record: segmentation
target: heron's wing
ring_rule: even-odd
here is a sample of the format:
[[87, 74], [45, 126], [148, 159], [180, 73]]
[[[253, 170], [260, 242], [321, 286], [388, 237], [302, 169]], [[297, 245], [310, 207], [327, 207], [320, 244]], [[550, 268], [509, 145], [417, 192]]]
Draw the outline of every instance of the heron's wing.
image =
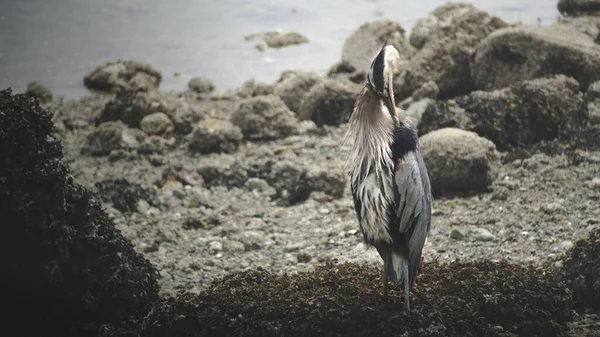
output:
[[429, 178], [418, 147], [415, 150], [407, 152], [402, 156], [396, 158], [394, 178], [395, 203], [396, 207], [395, 211], [400, 233], [403, 234], [406, 241], [408, 253], [411, 266], [417, 266], [421, 258], [422, 249], [425, 243], [430, 228], [431, 214], [431, 192]]

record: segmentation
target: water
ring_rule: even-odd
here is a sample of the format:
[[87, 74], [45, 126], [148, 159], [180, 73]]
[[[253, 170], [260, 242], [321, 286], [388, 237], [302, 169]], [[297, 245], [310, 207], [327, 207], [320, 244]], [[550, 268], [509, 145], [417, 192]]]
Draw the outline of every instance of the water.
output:
[[[203, 76], [211, 79], [220, 91], [236, 87], [251, 78], [267, 82], [275, 81], [283, 70], [299, 68], [324, 73], [339, 59], [344, 39], [364, 22], [384, 18], [389, 18], [400, 22], [408, 32], [418, 19], [446, 1], [442, 0], [308, 0], [304, 1], [276, 0], [247, 1], [243, 0], [101, 0], [0, 0], [0, 90], [10, 86], [21, 93], [29, 81], [36, 80], [51, 88], [55, 94], [67, 98], [75, 98], [87, 93], [82, 83], [83, 76], [100, 64], [118, 59], [135, 59], [148, 62], [163, 73], [162, 89], [179, 91], [184, 89], [189, 79], [194, 76]], [[474, 5], [509, 22], [519, 21], [533, 25], [554, 23], [558, 15], [555, 0], [504, 0], [473, 0]], [[254, 46], [259, 41], [244, 41], [244, 35], [272, 30], [296, 31], [308, 37], [311, 43], [277, 50], [257, 51]]]

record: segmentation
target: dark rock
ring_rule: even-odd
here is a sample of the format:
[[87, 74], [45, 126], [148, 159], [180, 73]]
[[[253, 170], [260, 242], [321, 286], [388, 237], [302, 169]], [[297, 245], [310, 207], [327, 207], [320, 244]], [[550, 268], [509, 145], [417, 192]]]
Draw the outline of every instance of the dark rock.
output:
[[155, 190], [143, 188], [141, 185], [129, 182], [128, 179], [120, 178], [118, 179], [109, 179], [103, 180], [95, 184], [95, 187], [104, 202], [109, 202], [113, 204], [114, 208], [124, 213], [129, 213], [137, 211], [138, 200], [143, 200], [153, 205], [154, 191]]
[[418, 133], [422, 136], [430, 132], [438, 129], [450, 127], [454, 128], [458, 128], [466, 130], [473, 130], [474, 126], [473, 122], [465, 110], [458, 105], [455, 100], [441, 101], [434, 102], [430, 100], [422, 113], [416, 125], [418, 125]]
[[113, 150], [138, 148], [139, 144], [134, 131], [128, 128], [122, 123], [119, 121], [103, 122], [93, 131], [87, 136], [87, 151], [93, 155], [107, 155]]
[[527, 146], [546, 139], [553, 139], [557, 137], [561, 129], [568, 130], [575, 128], [586, 121], [582, 113], [583, 96], [576, 81], [563, 75], [516, 83], [507, 88], [490, 92], [482, 91], [477, 91], [465, 96], [456, 98], [456, 103], [464, 109], [474, 124], [473, 130], [482, 136], [492, 140], [501, 151], [511, 148]]
[[600, 1], [596, 0], [559, 0], [558, 5], [558, 10], [562, 13], [577, 16], [588, 14], [597, 14], [600, 10]]
[[430, 178], [433, 193], [477, 191], [485, 190], [491, 185], [498, 175], [501, 165], [500, 155], [492, 142], [479, 136], [475, 133], [454, 128], [444, 128], [429, 133], [421, 137], [420, 141], [423, 158]]
[[503, 88], [517, 82], [560, 74], [575, 78], [583, 90], [587, 89], [590, 83], [600, 78], [600, 47], [590, 37], [571, 26], [562, 24], [542, 27], [521, 26], [501, 29], [490, 34], [477, 48], [470, 61], [472, 79], [478, 88], [485, 90]]
[[410, 43], [419, 50], [431, 41], [442, 40], [446, 38], [455, 38], [461, 34], [466, 34], [471, 35], [480, 40], [484, 38], [493, 31], [508, 26], [505, 22], [498, 17], [492, 16], [469, 3], [459, 2], [449, 2], [435, 9], [425, 17], [418, 20], [412, 29], [409, 39]]
[[38, 82], [34, 81], [28, 84], [25, 94], [35, 98], [39, 99], [41, 103], [46, 103], [52, 101], [53, 98], [53, 94], [51, 90]]
[[[51, 116], [25, 95], [12, 95], [10, 90], [0, 91], [0, 115], [2, 154], [0, 158], [0, 213], [4, 230], [0, 244], [3, 273], [1, 284], [3, 305], [8, 308], [4, 315], [4, 327], [25, 336], [44, 336], [50, 334], [64, 336], [97, 336], [109, 332], [114, 335], [123, 335], [140, 325], [137, 320], [146, 315], [152, 303], [158, 299], [156, 271], [149, 262], [136, 252], [130, 242], [121, 235], [90, 191], [73, 181], [68, 168], [62, 162], [62, 149], [59, 141], [54, 138]], [[129, 329], [120, 324], [126, 321]]]
[[402, 59], [407, 60], [411, 58], [415, 53], [415, 49], [409, 44], [404, 35], [405, 31], [401, 25], [394, 21], [386, 19], [366, 23], [362, 25], [348, 37], [345, 39], [342, 50], [342, 62], [352, 67], [357, 70], [365, 73], [368, 72], [369, 68], [374, 56], [381, 50], [385, 43], [392, 45], [398, 50]]
[[231, 116], [231, 122], [235, 125], [240, 128], [245, 138], [251, 140], [268, 140], [282, 138], [293, 134], [297, 119], [295, 115], [278, 96], [271, 95], [254, 97], [242, 100]]
[[563, 262], [565, 279], [569, 286], [573, 292], [573, 298], [578, 306], [592, 308], [597, 310], [600, 309], [600, 232], [597, 230], [593, 230], [588, 237], [582, 239], [576, 242], [573, 248], [566, 254]]
[[120, 88], [129, 89], [157, 89], [162, 79], [161, 73], [153, 68], [148, 64], [142, 62], [129, 60], [119, 60], [115, 62], [109, 62], [103, 65], [99, 66], [92, 72], [85, 75], [83, 82], [88, 89], [105, 92], [117, 92]]
[[213, 119], [207, 119], [200, 122], [197, 127], [193, 132], [190, 139], [189, 147], [190, 151], [202, 153], [221, 152], [230, 153], [234, 152], [238, 149], [239, 145], [243, 138], [243, 134], [238, 126], [233, 125], [230, 121]]
[[351, 82], [342, 80], [326, 79], [326, 80], [313, 86], [310, 91], [306, 94], [299, 110], [299, 119], [302, 120], [312, 119], [318, 126], [327, 125], [339, 125], [348, 121], [352, 113], [356, 99], [361, 87]]
[[114, 98], [107, 103], [97, 121], [100, 122], [120, 120], [129, 126], [137, 128], [144, 117], [154, 113], [161, 112], [172, 118], [179, 107], [179, 102], [176, 97], [170, 96], [154, 90], [149, 91], [143, 90], [119, 90]]
[[168, 136], [174, 131], [174, 127], [173, 123], [170, 119], [165, 113], [161, 112], [156, 112], [145, 116], [140, 122], [140, 129], [148, 135], [157, 135]]

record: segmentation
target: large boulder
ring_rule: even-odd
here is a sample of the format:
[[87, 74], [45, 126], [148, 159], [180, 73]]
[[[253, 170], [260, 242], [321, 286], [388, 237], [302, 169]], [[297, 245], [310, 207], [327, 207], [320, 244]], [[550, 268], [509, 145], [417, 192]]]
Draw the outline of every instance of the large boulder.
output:
[[576, 127], [586, 121], [582, 113], [583, 95], [579, 90], [579, 85], [576, 80], [562, 75], [516, 83], [507, 88], [490, 92], [486, 91], [475, 91], [466, 96], [456, 97], [455, 102], [464, 109], [474, 124], [473, 130], [480, 135], [493, 141], [500, 150], [505, 150], [512, 147], [518, 147], [531, 145], [543, 140], [555, 139], [561, 129], [566, 130]]
[[477, 135], [476, 133], [455, 128], [444, 128], [428, 133], [420, 138], [421, 150], [430, 179], [433, 193], [437, 194], [447, 192], [481, 191], [489, 187], [497, 177], [501, 166], [501, 160], [500, 155], [495, 146], [491, 141]]
[[479, 9], [469, 3], [459, 2], [448, 2], [435, 9], [425, 17], [418, 20], [412, 29], [409, 41], [415, 48], [420, 49], [431, 41], [438, 41], [447, 38], [452, 38], [462, 34], [466, 34], [474, 36], [480, 40], [484, 38], [493, 31], [500, 28], [506, 27], [507, 23], [495, 16], [491, 16], [486, 12]]
[[322, 82], [314, 85], [306, 95], [299, 109], [299, 120], [305, 120], [312, 119], [318, 126], [327, 125], [339, 125], [348, 121], [352, 113], [357, 95], [362, 87], [347, 80], [326, 79]]
[[431, 81], [437, 84], [440, 98], [446, 98], [465, 94], [473, 90], [475, 86], [472, 80], [469, 65], [469, 59], [480, 41], [478, 36], [457, 32], [455, 36], [448, 37], [437, 40], [432, 40], [409, 61], [400, 65], [398, 69], [398, 74], [394, 80], [394, 87], [396, 95], [396, 99], [401, 100], [410, 96], [423, 85]]
[[471, 75], [478, 89], [486, 90], [502, 88], [516, 82], [559, 74], [563, 74], [575, 78], [584, 90], [595, 80], [600, 78], [600, 47], [587, 35], [580, 32], [572, 26], [563, 24], [543, 27], [524, 26], [505, 28], [496, 31], [489, 35], [478, 47], [470, 61]]
[[415, 54], [415, 50], [406, 39], [404, 35], [405, 31], [399, 23], [388, 19], [375, 21], [366, 23], [362, 25], [348, 37], [345, 40], [342, 49], [342, 62], [361, 72], [367, 72], [373, 59], [381, 49], [386, 42], [396, 47], [400, 54], [401, 58], [406, 60], [411, 58]]
[[297, 120], [296, 116], [279, 97], [269, 94], [270, 95], [258, 96], [241, 100], [231, 117], [231, 122], [240, 128], [245, 138], [251, 140], [268, 140], [286, 137], [294, 133]]
[[162, 79], [161, 73], [148, 64], [142, 62], [130, 60], [119, 60], [115, 62], [109, 62], [100, 66], [85, 76], [83, 81], [85, 86], [89, 89], [104, 92], [115, 92], [122, 88], [129, 89], [157, 89]]
[[158, 299], [157, 272], [145, 258], [135, 251], [131, 243], [123, 237], [90, 191], [76, 183], [62, 160], [63, 155], [60, 143], [54, 136], [51, 116], [25, 95], [12, 95], [10, 90], [0, 91], [0, 115], [2, 154], [0, 158], [0, 214], [3, 231], [0, 241], [0, 262], [2, 266], [1, 295], [3, 305], [8, 308], [3, 315], [4, 328], [26, 336], [42, 336], [50, 334], [64, 336], [98, 336], [109, 332], [117, 336], [119, 323], [134, 317], [139, 320], [148, 313], [150, 305]]
[[596, 14], [600, 12], [600, 1], [596, 0], [559, 0], [558, 5], [558, 10], [563, 13], [574, 16], [579, 16], [585, 14]]
[[299, 112], [302, 103], [307, 94], [313, 86], [323, 80], [321, 76], [314, 72], [310, 72], [299, 70], [294, 71], [289, 71], [283, 72], [278, 81], [274, 87], [273, 94], [280, 97], [285, 102], [289, 109], [297, 113]]
[[457, 128], [465, 130], [473, 130], [474, 126], [473, 122], [467, 112], [457, 104], [455, 100], [440, 101], [426, 100], [421, 100], [411, 105], [407, 111], [407, 113], [413, 110], [421, 109], [419, 118], [416, 121], [419, 135], [424, 135], [432, 131], [443, 128]]
[[131, 127], [139, 127], [142, 119], [148, 115], [159, 112], [166, 114], [169, 118], [173, 118], [180, 104], [177, 98], [173, 96], [167, 95], [156, 90], [141, 90], [119, 90], [113, 99], [106, 104], [98, 119], [98, 122], [120, 120]]

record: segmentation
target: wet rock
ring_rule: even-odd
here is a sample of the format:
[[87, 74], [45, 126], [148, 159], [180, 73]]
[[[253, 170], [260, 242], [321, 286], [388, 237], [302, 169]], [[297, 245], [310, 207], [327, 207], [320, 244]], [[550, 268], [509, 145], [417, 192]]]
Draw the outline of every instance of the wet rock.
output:
[[52, 101], [53, 98], [53, 94], [51, 90], [37, 81], [31, 81], [27, 86], [25, 94], [35, 98], [39, 99], [41, 103], [46, 103]]
[[471, 4], [462, 2], [449, 2], [435, 9], [425, 17], [418, 20], [412, 29], [409, 41], [415, 48], [420, 49], [424, 47], [428, 42], [432, 41], [441, 40], [445, 38], [453, 38], [460, 34], [465, 34], [472, 35], [481, 40], [496, 29], [506, 27], [507, 23], [497, 17], [488, 15], [490, 14], [477, 8]]
[[322, 81], [322, 77], [318, 74], [313, 72], [299, 71], [295, 71], [293, 72], [288, 72], [283, 75], [275, 85], [273, 92], [273, 94], [280, 97], [285, 103], [289, 109], [297, 113], [299, 113], [302, 102], [312, 87], [317, 83]]
[[[0, 134], [3, 154], [0, 158], [0, 211], [3, 231], [1, 238], [0, 258], [3, 266], [2, 289], [5, 289], [2, 296], [3, 305], [12, 308], [4, 314], [4, 327], [28, 336], [44, 336], [50, 332], [63, 336], [88, 336], [101, 334], [109, 329], [117, 335], [126, 333], [116, 327], [126, 320], [136, 321], [146, 315], [151, 304], [158, 300], [157, 272], [150, 262], [135, 251], [131, 243], [122, 236], [91, 191], [74, 182], [69, 169], [63, 162], [62, 144], [54, 136], [51, 115], [26, 95], [13, 95], [10, 90], [0, 91], [0, 124], [3, 130]], [[23, 324], [23, 317], [27, 317], [28, 324]]]
[[581, 112], [583, 100], [577, 81], [561, 74], [553, 77], [515, 83], [511, 87], [494, 91], [476, 91], [464, 96], [456, 98], [456, 103], [465, 110], [467, 114], [475, 124], [473, 130], [480, 135], [493, 141], [500, 150], [505, 150], [512, 147], [520, 147], [533, 144], [541, 140], [557, 138], [560, 129], [569, 129], [581, 124], [584, 118]]
[[174, 129], [173, 123], [165, 113], [160, 112], [156, 112], [146, 116], [140, 121], [140, 129], [149, 135], [168, 135], [172, 133]]
[[558, 10], [562, 13], [574, 16], [578, 16], [588, 14], [594, 15], [600, 12], [600, 1], [596, 0], [559, 0], [558, 5]]
[[502, 88], [514, 83], [521, 81], [561, 74], [575, 78], [584, 90], [595, 80], [600, 78], [600, 47], [588, 36], [569, 25], [555, 25], [542, 27], [522, 26], [500, 29], [489, 35], [478, 47], [470, 61], [472, 77], [477, 88], [486, 90]]
[[180, 104], [177, 98], [154, 90], [150, 91], [140, 90], [120, 90], [112, 100], [107, 103], [98, 119], [98, 122], [120, 120], [131, 127], [139, 128], [141, 120], [146, 116], [157, 112], [161, 112], [172, 118], [175, 114], [176, 110], [179, 108]]
[[99, 156], [108, 155], [112, 150], [137, 148], [139, 143], [134, 132], [119, 121], [103, 122], [93, 131], [87, 136], [87, 150], [90, 154]]
[[341, 80], [326, 79], [326, 80], [313, 86], [305, 96], [299, 110], [299, 119], [303, 120], [312, 119], [318, 126], [327, 125], [339, 125], [348, 121], [352, 113], [357, 95], [361, 88], [352, 82]]
[[429, 133], [421, 137], [420, 141], [423, 158], [428, 171], [433, 192], [436, 193], [466, 191], [478, 191], [487, 189], [497, 177], [501, 166], [500, 155], [492, 142], [479, 136], [475, 133], [454, 128], [444, 128]]
[[584, 100], [584, 105], [583, 109], [586, 116], [590, 123], [595, 125], [600, 124], [600, 81], [596, 81], [591, 85], [585, 95]]
[[110, 179], [102, 180], [94, 185], [103, 201], [113, 203], [114, 208], [124, 213], [130, 213], [138, 210], [138, 204], [141, 199], [151, 205], [153, 204], [154, 193], [152, 189], [147, 189], [138, 184], [129, 182], [127, 179], [121, 178], [117, 179]]
[[190, 137], [189, 150], [193, 152], [206, 153], [216, 152], [218, 153], [222, 152], [229, 153], [235, 152], [238, 148], [243, 136], [241, 129], [237, 126], [233, 125], [230, 121], [213, 119], [207, 119], [200, 122]]
[[231, 122], [235, 125], [240, 128], [244, 136], [250, 140], [267, 140], [286, 137], [293, 133], [297, 119], [294, 113], [285, 104], [280, 98], [274, 95], [254, 97], [242, 100], [233, 113], [231, 117]]
[[421, 113], [420, 117], [417, 121], [419, 135], [424, 135], [435, 130], [449, 127], [467, 130], [471, 130], [474, 128], [474, 124], [467, 112], [457, 104], [455, 100], [442, 101], [422, 100], [424, 107], [419, 107], [418, 105], [413, 108], [414, 104], [410, 106], [408, 111], [419, 108], [425, 108], [422, 112], [419, 110], [413, 111], [413, 113]]
[[369, 22], [362, 25], [348, 37], [345, 39], [342, 50], [342, 61], [357, 70], [365, 73], [367, 73], [374, 56], [380, 51], [386, 41], [398, 50], [402, 59], [407, 60], [411, 58], [415, 53], [415, 49], [409, 44], [404, 35], [405, 31], [401, 25], [394, 21], [387, 19]]
[[188, 88], [196, 93], [205, 94], [213, 92], [215, 89], [213, 82], [208, 79], [201, 77], [194, 77], [188, 81]]
[[162, 79], [161, 73], [153, 68], [148, 64], [142, 62], [129, 60], [119, 60], [115, 62], [109, 62], [103, 65], [99, 66], [93, 71], [85, 75], [83, 82], [88, 89], [106, 92], [117, 92], [120, 88], [131, 89], [157, 89]]
[[[263, 39], [265, 43], [267, 48], [280, 48], [307, 43], [309, 42], [308, 38], [299, 33], [295, 32], [289, 32], [285, 33], [274, 31], [275, 32], [270, 32], [251, 34], [245, 36], [245, 40], [252, 40], [258, 38]], [[261, 51], [265, 49], [265, 47], [260, 47], [256, 47]]]

